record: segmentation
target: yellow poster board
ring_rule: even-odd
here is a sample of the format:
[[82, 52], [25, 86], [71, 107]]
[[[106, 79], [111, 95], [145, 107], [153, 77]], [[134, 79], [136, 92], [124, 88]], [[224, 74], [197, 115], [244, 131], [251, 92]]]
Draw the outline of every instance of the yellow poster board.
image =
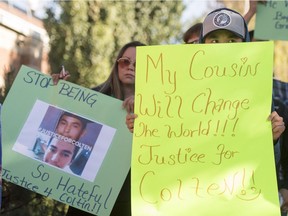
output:
[[191, 216], [232, 215], [275, 216], [279, 215], [279, 208], [273, 148], [271, 122], [266, 120], [271, 112], [273, 57], [273, 42], [257, 42], [255, 43], [211, 44], [151, 46], [137, 48], [137, 67], [135, 103], [135, 112], [138, 116], [135, 121], [133, 138], [132, 163], [132, 214], [136, 216]]

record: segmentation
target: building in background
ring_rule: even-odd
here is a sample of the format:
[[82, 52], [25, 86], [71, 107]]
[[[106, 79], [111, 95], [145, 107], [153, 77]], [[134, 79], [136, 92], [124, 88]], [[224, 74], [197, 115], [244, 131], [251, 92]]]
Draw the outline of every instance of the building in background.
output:
[[5, 94], [6, 87], [11, 85], [21, 66], [24, 65], [31, 67], [44, 73], [48, 73], [49, 69], [48, 61], [49, 43], [49, 38], [44, 27], [41, 19], [35, 15], [34, 11], [28, 1], [23, 8], [12, 1], [0, 1], [0, 83], [1, 95]]

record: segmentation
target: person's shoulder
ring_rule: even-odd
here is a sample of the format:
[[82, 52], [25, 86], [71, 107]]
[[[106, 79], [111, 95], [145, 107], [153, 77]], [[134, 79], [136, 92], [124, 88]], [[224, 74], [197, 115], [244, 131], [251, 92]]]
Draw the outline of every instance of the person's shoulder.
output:
[[99, 92], [102, 86], [100, 85], [97, 86], [92, 88], [92, 90], [97, 91]]
[[106, 86], [108, 85], [105, 83], [103, 83], [91, 89], [93, 90], [104, 94], [110, 96], [112, 95], [112, 90], [110, 86]]

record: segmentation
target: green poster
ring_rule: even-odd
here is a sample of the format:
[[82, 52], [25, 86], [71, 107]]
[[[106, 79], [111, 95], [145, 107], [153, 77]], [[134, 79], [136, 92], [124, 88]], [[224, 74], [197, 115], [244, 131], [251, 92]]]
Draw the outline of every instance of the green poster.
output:
[[97, 215], [109, 215], [128, 172], [130, 168], [132, 137], [125, 124], [126, 111], [122, 109], [122, 101], [107, 96], [89, 89], [61, 80], [57, 85], [53, 85], [51, 77], [26, 66], [22, 66], [4, 103], [2, 111], [3, 145], [3, 168], [2, 175], [4, 179], [27, 189], [91, 213]]
[[273, 57], [273, 42], [257, 42], [252, 43], [176, 45], [141, 47], [137, 48], [137, 66], [135, 105], [135, 112], [138, 116], [135, 121], [133, 139], [132, 164], [132, 210], [134, 216], [195, 216], [228, 215], [279, 216], [279, 208], [275, 166], [273, 149], [271, 121], [266, 120], [271, 112]]
[[274, 0], [269, 0], [264, 4], [258, 4], [257, 7], [256, 19], [254, 36], [256, 39], [275, 40], [288, 40], [288, 1], [286, 0], [280, 0], [282, 1]]

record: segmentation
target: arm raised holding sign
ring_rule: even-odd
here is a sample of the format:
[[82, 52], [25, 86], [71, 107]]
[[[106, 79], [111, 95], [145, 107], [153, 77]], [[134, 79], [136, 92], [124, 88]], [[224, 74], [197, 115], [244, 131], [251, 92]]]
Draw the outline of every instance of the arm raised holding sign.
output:
[[[185, 43], [186, 44], [196, 44], [199, 42], [199, 38], [202, 27], [202, 23], [196, 23], [188, 29], [186, 31], [183, 35], [183, 40]], [[264, 0], [258, 0], [260, 1], [254, 0], [250, 0], [249, 3], [249, 8], [247, 12], [243, 17], [248, 25], [249, 22], [256, 13], [257, 5], [259, 3], [264, 4], [268, 1]]]
[[250, 0], [249, 3], [249, 9], [246, 14], [245, 14], [243, 18], [245, 19], [246, 23], [250, 23], [249, 22], [256, 13], [257, 5], [258, 3], [265, 4], [266, 4], [267, 1], [265, 0], [258, 0], [260, 1], [254, 0]]
[[70, 73], [69, 72], [65, 70], [64, 66], [62, 64], [60, 73], [56, 73], [51, 75], [52, 76], [53, 84], [56, 85], [57, 85], [60, 79], [66, 80], [70, 77]]

